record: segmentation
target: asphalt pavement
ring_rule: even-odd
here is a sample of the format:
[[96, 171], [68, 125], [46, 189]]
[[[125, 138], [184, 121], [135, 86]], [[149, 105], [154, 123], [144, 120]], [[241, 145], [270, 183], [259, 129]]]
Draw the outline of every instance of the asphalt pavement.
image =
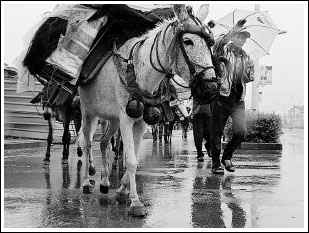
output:
[[137, 170], [137, 191], [147, 210], [147, 216], [143, 218], [134, 218], [128, 214], [129, 202], [118, 202], [115, 198], [115, 191], [119, 184], [119, 177], [121, 173], [117, 168], [113, 170], [111, 178], [112, 188], [107, 196], [99, 192], [101, 157], [98, 144], [94, 145], [94, 155], [97, 172], [95, 176], [96, 186], [93, 194], [83, 194], [81, 186], [84, 174], [83, 160], [80, 164], [76, 155], [76, 147], [72, 145], [68, 167], [61, 164], [62, 149], [61, 145], [54, 145], [52, 149], [51, 162], [49, 166], [44, 166], [43, 161], [45, 147], [37, 147], [5, 150], [4, 159], [4, 227], [63, 227], [78, 228], [82, 227], [111, 228], [160, 228], [164, 227], [181, 228], [267, 228], [271, 227], [280, 228], [304, 228], [304, 130], [285, 130], [285, 134], [280, 138], [283, 145], [282, 154], [236, 154], [234, 160], [237, 169], [235, 173], [225, 171], [224, 175], [212, 175], [211, 170], [211, 160], [207, 156], [205, 161], [201, 163], [196, 162], [196, 153], [193, 142], [192, 132], [190, 132], [187, 140], [182, 140], [180, 132], [175, 131], [171, 147], [163, 142], [153, 143], [152, 139], [143, 139], [142, 150], [139, 166]]

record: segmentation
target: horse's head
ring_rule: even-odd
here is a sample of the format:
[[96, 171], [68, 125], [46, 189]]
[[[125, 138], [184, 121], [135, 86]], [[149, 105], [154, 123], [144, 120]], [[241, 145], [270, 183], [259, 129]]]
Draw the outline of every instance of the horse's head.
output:
[[167, 50], [167, 55], [169, 58], [169, 66], [173, 71], [184, 79], [188, 83], [191, 88], [192, 94], [204, 102], [210, 102], [218, 92], [217, 80], [215, 70], [212, 59], [211, 47], [214, 43], [214, 39], [212, 33], [208, 27], [200, 22], [204, 21], [208, 14], [208, 7], [204, 5], [201, 6], [197, 17], [192, 14], [192, 11], [187, 9], [185, 5], [178, 5], [178, 4], [173, 7], [176, 19], [172, 24], [174, 31], [169, 35], [170, 43]]

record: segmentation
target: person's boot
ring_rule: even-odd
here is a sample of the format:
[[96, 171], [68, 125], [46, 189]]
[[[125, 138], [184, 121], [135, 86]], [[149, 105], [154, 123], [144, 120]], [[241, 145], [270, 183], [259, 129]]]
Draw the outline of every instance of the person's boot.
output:
[[211, 157], [211, 152], [209, 147], [207, 143], [204, 144], [204, 145], [207, 152], [208, 157], [210, 157], [211, 159], [212, 155]]
[[221, 162], [224, 166], [227, 171], [231, 172], [235, 172], [236, 169], [235, 169], [234, 165], [233, 165], [231, 160], [226, 160], [222, 159]]
[[212, 172], [213, 174], [224, 175], [224, 169], [221, 167], [220, 162], [220, 161], [218, 162], [213, 162], [212, 168]]

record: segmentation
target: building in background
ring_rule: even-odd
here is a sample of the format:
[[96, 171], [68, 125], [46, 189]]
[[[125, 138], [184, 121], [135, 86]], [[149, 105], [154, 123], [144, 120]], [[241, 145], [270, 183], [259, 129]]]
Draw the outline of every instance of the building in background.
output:
[[253, 83], [252, 84], [252, 91], [251, 104], [251, 108], [248, 110], [255, 111], [259, 111], [259, 106], [263, 100], [262, 98], [263, 96], [263, 87], [265, 86], [272, 85], [272, 66], [268, 65], [261, 65], [257, 62], [256, 61], [255, 68], [255, 79]]

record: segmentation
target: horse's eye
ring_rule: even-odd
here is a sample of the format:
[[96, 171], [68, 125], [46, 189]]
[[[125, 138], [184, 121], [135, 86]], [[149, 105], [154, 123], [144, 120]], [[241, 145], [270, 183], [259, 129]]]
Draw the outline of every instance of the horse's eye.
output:
[[190, 39], [184, 39], [184, 41], [183, 41], [186, 46], [192, 45], [191, 46], [195, 45], [194, 44], [193, 41]]

